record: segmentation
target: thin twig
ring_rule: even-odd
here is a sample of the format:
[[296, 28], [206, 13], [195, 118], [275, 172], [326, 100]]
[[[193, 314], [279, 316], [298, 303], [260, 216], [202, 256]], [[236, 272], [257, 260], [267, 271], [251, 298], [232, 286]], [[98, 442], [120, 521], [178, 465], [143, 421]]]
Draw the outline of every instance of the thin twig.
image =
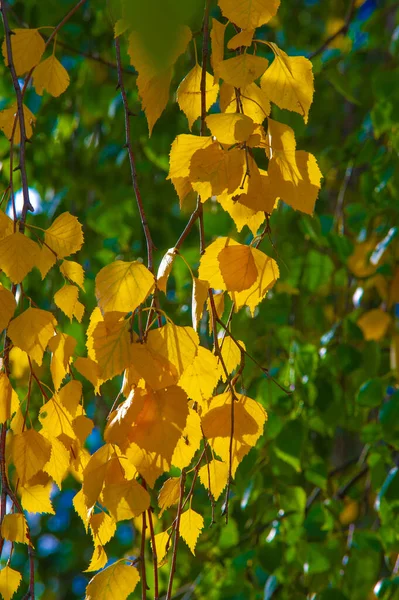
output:
[[185, 488], [185, 482], [186, 474], [183, 468], [180, 480], [180, 491], [179, 500], [176, 519], [175, 524], [175, 532], [173, 549], [172, 560], [167, 593], [166, 600], [171, 600], [172, 596], [173, 584], [174, 577], [176, 569], [177, 553], [180, 536], [180, 522], [183, 505], [183, 499]]
[[142, 519], [141, 542], [140, 556], [141, 572], [141, 583], [142, 595], [141, 593], [142, 600], [146, 600], [147, 596], [147, 589], [146, 572], [145, 559], [145, 555], [146, 527], [147, 529], [146, 520], [146, 514], [145, 510], [142, 514]]
[[351, 0], [344, 23], [335, 33], [328, 37], [320, 47], [315, 51], [308, 56], [309, 59], [313, 59], [320, 54], [338, 37], [347, 33], [352, 20], [355, 14], [356, 8], [356, 0]]

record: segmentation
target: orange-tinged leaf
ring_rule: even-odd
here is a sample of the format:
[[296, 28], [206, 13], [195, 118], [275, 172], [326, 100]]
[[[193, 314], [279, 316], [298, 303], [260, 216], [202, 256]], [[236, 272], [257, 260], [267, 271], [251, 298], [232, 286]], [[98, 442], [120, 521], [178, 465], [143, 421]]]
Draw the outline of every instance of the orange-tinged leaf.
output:
[[40, 247], [40, 251], [35, 261], [35, 265], [39, 270], [41, 274], [42, 279], [44, 279], [50, 269], [56, 262], [57, 258], [53, 251], [48, 247], [44, 244]]
[[225, 246], [218, 255], [219, 266], [227, 290], [239, 292], [247, 289], [253, 285], [257, 278], [258, 274], [253, 255], [252, 250], [249, 246], [243, 245]]
[[6, 328], [15, 311], [16, 305], [16, 301], [14, 295], [7, 289], [0, 284], [0, 331]]
[[197, 543], [198, 538], [204, 526], [204, 521], [202, 516], [190, 508], [188, 510], [182, 513], [180, 521], [180, 527], [179, 531], [181, 536], [188, 546], [193, 554], [195, 554], [195, 547]]
[[26, 483], [44, 467], [50, 458], [51, 452], [51, 445], [49, 441], [33, 429], [28, 429], [22, 433], [14, 436], [13, 440], [12, 451], [13, 461], [22, 485]]
[[56, 254], [58, 258], [64, 258], [80, 250], [83, 244], [83, 236], [82, 227], [77, 218], [68, 212], [65, 212], [58, 216], [49, 228], [45, 232], [45, 242]]
[[357, 324], [363, 332], [365, 340], [371, 340], [380, 341], [386, 334], [388, 329], [391, 324], [392, 320], [391, 316], [378, 307], [377, 309], [373, 309], [365, 313], [358, 319]]
[[303, 116], [305, 123], [307, 123], [309, 110], [313, 99], [314, 88], [312, 67], [312, 63], [306, 58], [302, 56], [289, 56], [274, 43], [269, 43], [275, 55], [273, 62], [261, 78], [261, 87], [270, 99], [273, 102], [282, 109], [287, 109], [298, 113]]
[[[234, 430], [232, 450], [232, 472], [233, 476], [242, 459], [256, 443], [263, 432], [264, 425], [267, 419], [267, 414], [259, 403], [241, 394], [236, 394], [237, 400], [233, 403], [234, 415]], [[230, 442], [232, 427], [232, 416], [231, 393], [227, 392], [213, 398], [209, 403], [209, 407], [202, 418], [202, 425], [204, 434], [214, 451], [228, 464], [230, 459]]]
[[170, 167], [168, 179], [189, 177], [190, 171], [190, 166], [192, 157], [198, 150], [206, 148], [214, 142], [212, 136], [197, 136], [186, 134], [179, 134], [174, 140], [171, 147], [170, 156]]
[[58, 438], [51, 435], [50, 431], [47, 439], [51, 442], [51, 454], [50, 459], [46, 464], [43, 469], [54, 481], [61, 490], [62, 481], [63, 481], [68, 473], [70, 465], [70, 454], [62, 442]]
[[167, 283], [170, 274], [173, 266], [174, 261], [177, 255], [175, 248], [170, 248], [163, 257], [158, 269], [157, 276], [157, 285], [158, 289], [166, 293]]
[[248, 140], [254, 129], [255, 125], [251, 118], [241, 113], [223, 113], [219, 114], [214, 114], [206, 116], [206, 122], [213, 136], [222, 144], [232, 145], [238, 143], [242, 143]]
[[218, 64], [224, 59], [224, 38], [227, 24], [223, 24], [217, 20], [213, 18], [212, 21], [212, 27], [210, 36], [211, 38], [211, 46], [212, 50], [211, 55], [211, 63], [214, 74], [215, 83], [219, 78], [216, 76]]
[[95, 361], [90, 358], [84, 357], [78, 357], [74, 362], [74, 366], [78, 371], [82, 375], [89, 381], [90, 381], [95, 388], [97, 388], [99, 381], [99, 366]]
[[19, 232], [16, 232], [0, 241], [0, 267], [14, 284], [20, 283], [32, 269], [35, 265], [40, 251], [38, 244]]
[[12, 514], [8, 514], [4, 515], [3, 521], [1, 527], [1, 536], [8, 541], [20, 543], [29, 544], [28, 532], [28, 528], [26, 520], [24, 515], [20, 513], [16, 513]]
[[221, 61], [217, 67], [217, 75], [227, 83], [237, 88], [246, 88], [264, 73], [268, 66], [268, 60], [262, 57], [246, 53]]
[[[11, 44], [12, 58], [17, 76], [22, 75], [27, 72], [39, 63], [44, 52], [45, 48], [45, 44], [44, 40], [37, 29], [14, 28], [11, 38]], [[2, 45], [2, 52], [7, 66], [8, 64], [8, 54], [5, 39]]]
[[164, 356], [153, 350], [151, 346], [147, 343], [133, 343], [131, 350], [132, 363], [129, 368], [131, 378], [132, 372], [132, 365], [139, 379], [142, 378], [152, 389], [156, 390], [176, 384], [178, 380], [178, 375], [176, 367]]
[[[177, 101], [181, 109], [187, 117], [190, 130], [194, 122], [197, 118], [201, 116], [201, 85], [202, 69], [197, 63], [180, 84], [177, 90]], [[206, 112], [216, 101], [219, 89], [218, 84], [213, 83], [213, 77], [208, 73], [206, 73], [205, 88], [205, 100]]]
[[172, 322], [160, 328], [156, 329], [150, 331], [147, 338], [147, 343], [149, 347], [169, 361], [175, 368], [178, 375], [181, 375], [188, 365], [190, 365], [196, 356], [199, 343], [199, 336], [193, 328], [177, 326]]
[[111, 540], [114, 535], [116, 531], [116, 525], [115, 520], [111, 516], [104, 512], [100, 512], [102, 513], [93, 514], [90, 519], [90, 528], [93, 538], [95, 545], [104, 545]]
[[82, 488], [84, 496], [84, 501], [88, 510], [97, 502], [103, 488], [105, 478], [110, 460], [114, 453], [109, 443], [98, 449], [90, 458], [83, 472], [83, 484]]
[[0, 372], [0, 423], [4, 423], [18, 410], [19, 406], [19, 400], [16, 392], [12, 387], [7, 375], [5, 372]]
[[266, 23], [276, 14], [280, 4], [280, 0], [219, 0], [219, 5], [224, 16], [240, 28], [245, 29], [257, 28]]
[[126, 455], [131, 463], [137, 470], [140, 475], [144, 478], [148, 486], [152, 489], [158, 477], [170, 469], [170, 463], [157, 452], [149, 451], [139, 447], [138, 445], [133, 443], [126, 449]]
[[4, 568], [0, 570], [0, 593], [3, 599], [4, 600], [11, 600], [11, 599], [17, 591], [22, 579], [22, 575], [17, 571], [6, 565]]
[[77, 438], [78, 438], [81, 444], [83, 445], [90, 434], [94, 427], [93, 421], [85, 415], [82, 414], [77, 416], [73, 421], [73, 429]]
[[164, 511], [178, 502], [180, 495], [180, 477], [171, 477], [165, 481], [158, 495], [158, 505], [161, 510], [159, 516], [160, 518]]
[[83, 290], [84, 280], [84, 271], [82, 266], [78, 262], [64, 260], [60, 267], [60, 272], [69, 280], [77, 285]]
[[222, 374], [222, 368], [218, 360], [213, 353], [200, 345], [197, 355], [190, 366], [188, 366], [180, 378], [178, 384], [187, 394], [189, 398], [200, 403], [210, 398]]
[[203, 313], [204, 307], [208, 294], [209, 285], [207, 281], [203, 280], [193, 277], [192, 302], [192, 321], [194, 330], [197, 330]]
[[69, 365], [77, 343], [77, 340], [73, 337], [67, 334], [62, 333], [58, 333], [50, 339], [48, 346], [52, 353], [50, 368], [55, 390], [58, 391], [64, 378], [67, 374]]
[[53, 315], [50, 312], [34, 308], [29, 308], [9, 323], [8, 334], [14, 345], [24, 351], [40, 366], [42, 363], [43, 355], [49, 341], [54, 335], [57, 322]]
[[150, 495], [137, 481], [133, 480], [127, 482], [111, 484], [105, 484], [103, 494], [104, 504], [107, 508], [116, 522], [123, 520], [129, 520], [141, 514], [149, 508], [150, 504]]
[[60, 308], [68, 318], [69, 318], [71, 322], [74, 316], [80, 323], [83, 316], [84, 306], [79, 302], [78, 297], [79, 291], [77, 287], [78, 286], [66, 284], [54, 294], [54, 301], [58, 308]]
[[104, 313], [112, 311], [128, 312], [133, 311], [143, 302], [153, 290], [155, 285], [155, 280], [153, 274], [142, 264], [136, 261], [130, 262], [117, 261], [101, 269], [96, 278], [96, 295], [100, 308]]
[[129, 321], [125, 320], [119, 320], [119, 313], [106, 313], [104, 320], [97, 323], [91, 337], [95, 358], [98, 365], [99, 373], [99, 377], [102, 381], [106, 381], [119, 374], [128, 367], [132, 360], [132, 347]]
[[182, 469], [190, 464], [195, 454], [198, 449], [203, 438], [200, 418], [197, 412], [190, 408], [185, 428], [184, 428], [183, 433], [176, 446], [172, 458], [172, 464], [177, 468]]
[[114, 563], [93, 577], [90, 581], [86, 589], [86, 593], [85, 600], [126, 600], [133, 591], [140, 579], [139, 572], [135, 567], [118, 562]]
[[245, 152], [239, 148], [235, 148], [229, 151], [225, 150], [220, 147], [219, 143], [215, 141], [212, 145], [202, 150], [198, 150], [194, 155], [191, 161], [190, 172], [190, 180], [193, 188], [201, 196], [201, 200], [204, 202], [211, 196], [219, 194], [227, 190], [230, 194], [238, 189], [242, 181], [245, 167]]
[[203, 486], [210, 491], [215, 500], [217, 500], [223, 491], [227, 484], [229, 472], [229, 468], [228, 463], [213, 459], [199, 470], [199, 478]]
[[55, 97], [59, 96], [66, 90], [69, 85], [70, 81], [68, 73], [58, 59], [53, 54], [37, 66], [33, 73], [33, 84], [35, 87], [37, 94], [42, 95], [44, 90]]
[[[271, 110], [270, 101], [265, 93], [257, 84], [253, 82], [240, 90], [240, 104], [242, 105], [243, 113], [257, 123], [261, 124], [269, 115]], [[234, 86], [224, 82], [220, 89], [220, 107], [222, 112], [231, 113], [235, 113], [237, 109], [237, 103], [235, 90]]]
[[[0, 111], [0, 129], [10, 141], [14, 130], [14, 135], [13, 140], [15, 144], [20, 144], [20, 128], [19, 119], [17, 115], [17, 106], [15, 102], [11, 107]], [[36, 118], [27, 106], [23, 105], [23, 109], [25, 128], [27, 139], [31, 138], [33, 134], [33, 128], [36, 122]], [[15, 129], [14, 126], [14, 122], [16, 121]]]
[[84, 572], [98, 571], [103, 568], [106, 564], [108, 560], [106, 553], [103, 547], [101, 545], [95, 547], [88, 568]]
[[254, 32], [254, 28], [250, 29], [244, 29], [231, 38], [228, 43], [227, 46], [229, 49], [234, 50], [243, 46], [247, 47], [251, 45], [253, 40]]
[[40, 514], [44, 513], [49, 514], [55, 514], [50, 498], [52, 487], [51, 481], [45, 485], [39, 484], [20, 486], [21, 500], [22, 507], [28, 512], [36, 514], [36, 513]]

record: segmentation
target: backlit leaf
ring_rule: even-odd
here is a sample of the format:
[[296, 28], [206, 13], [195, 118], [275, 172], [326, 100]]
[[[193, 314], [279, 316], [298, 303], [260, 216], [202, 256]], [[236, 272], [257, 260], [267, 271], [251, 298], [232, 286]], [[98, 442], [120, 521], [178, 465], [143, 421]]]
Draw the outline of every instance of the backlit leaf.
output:
[[[15, 144], [20, 144], [20, 128], [19, 119], [17, 116], [17, 105], [13, 104], [11, 107], [0, 111], [0, 129], [10, 141], [14, 130], [14, 135], [13, 140]], [[27, 106], [23, 105], [23, 109], [25, 128], [27, 139], [31, 138], [33, 134], [33, 128], [36, 122], [36, 118]], [[14, 129], [14, 123], [16, 119], [16, 124]]]
[[194, 330], [197, 330], [204, 310], [204, 305], [208, 295], [208, 282], [197, 278], [193, 277], [192, 304], [192, 321]]
[[[240, 90], [240, 102], [244, 114], [253, 120], [253, 122], [261, 124], [270, 113], [271, 108], [270, 101], [265, 93], [257, 84], [253, 82]], [[237, 100], [234, 86], [224, 82], [220, 89], [220, 107], [223, 112], [230, 113], [235, 113], [237, 110]]]
[[157, 276], [157, 285], [158, 289], [166, 293], [167, 282], [173, 266], [174, 261], [177, 255], [174, 248], [170, 248], [163, 257], [158, 269]]
[[206, 118], [206, 122], [213, 136], [215, 136], [220, 143], [230, 145], [247, 141], [254, 129], [254, 124], [251, 118], [243, 114], [237, 113], [229, 114], [214, 114], [210, 115]]
[[40, 251], [38, 244], [19, 232], [16, 232], [0, 241], [0, 267], [13, 283], [20, 283], [32, 269], [35, 265]]
[[155, 282], [153, 274], [142, 264], [138, 262], [125, 262], [117, 260], [113, 263], [101, 269], [96, 278], [96, 296], [100, 307], [103, 312], [115, 311], [126, 312], [134, 311], [148, 296], [154, 289]]
[[217, 74], [217, 68], [219, 64], [224, 58], [224, 40], [225, 32], [227, 24], [223, 24], [218, 21], [219, 20], [212, 18], [212, 27], [210, 36], [211, 38], [211, 45], [212, 49], [211, 58], [211, 63], [214, 74], [215, 81], [219, 80], [218, 79]]
[[103, 568], [106, 564], [108, 560], [106, 553], [103, 547], [101, 545], [95, 547], [88, 568], [84, 572], [98, 571]]
[[180, 469], [182, 469], [189, 465], [196, 452], [198, 449], [203, 438], [200, 418], [197, 412], [190, 408], [186, 424], [181, 437], [179, 439], [174, 451], [172, 458], [172, 464]]
[[392, 319], [390, 315], [381, 309], [377, 308], [378, 309], [373, 309], [365, 313], [357, 320], [357, 325], [362, 329], [365, 340], [374, 340], [378, 341], [384, 337], [392, 321]]
[[213, 459], [203, 466], [199, 471], [199, 478], [204, 487], [210, 491], [215, 500], [217, 500], [223, 491], [227, 484], [229, 471], [228, 463]]
[[[202, 69], [197, 63], [180, 84], [177, 90], [177, 101], [182, 111], [186, 114], [189, 124], [190, 130], [194, 122], [197, 118], [201, 116], [201, 83]], [[208, 73], [206, 73], [205, 86], [205, 104], [207, 112], [212, 105], [216, 101], [219, 89], [218, 85], [213, 83], [213, 77]]]
[[276, 14], [280, 4], [280, 0], [219, 0], [219, 5], [222, 11], [223, 15], [240, 28], [245, 29], [257, 28], [266, 23]]
[[78, 251], [82, 247], [83, 241], [83, 236], [82, 227], [77, 218], [68, 212], [66, 212], [58, 216], [49, 228], [45, 232], [45, 242], [56, 254], [60, 258], [64, 258]]
[[79, 286], [83, 290], [84, 278], [84, 271], [82, 266], [78, 262], [64, 260], [60, 267], [60, 272], [72, 282]]
[[93, 577], [90, 581], [86, 589], [86, 593], [85, 600], [126, 600], [133, 591], [140, 579], [138, 571], [135, 567], [124, 564], [119, 560]]
[[15, 311], [16, 303], [14, 295], [7, 289], [0, 284], [0, 331], [6, 328]]
[[190, 165], [192, 157], [197, 150], [204, 149], [213, 143], [212, 137], [188, 135], [187, 133], [176, 136], [173, 142], [170, 153], [170, 169], [168, 179], [175, 178], [181, 178], [188, 177], [190, 173]]
[[13, 460], [22, 486], [27, 482], [43, 468], [50, 458], [51, 452], [51, 445], [49, 441], [33, 429], [28, 429], [22, 433], [14, 436], [13, 441], [12, 452]]
[[49, 341], [54, 335], [57, 322], [53, 315], [50, 312], [34, 308], [29, 308], [11, 321], [8, 330], [8, 334], [14, 345], [24, 351], [40, 366], [42, 363], [43, 355]]
[[234, 50], [240, 47], [245, 46], [251, 46], [254, 34], [254, 29], [244, 29], [238, 33], [230, 39], [227, 45], [228, 48]]
[[69, 365], [77, 343], [77, 340], [68, 334], [59, 333], [50, 339], [48, 346], [52, 354], [50, 368], [55, 390], [58, 391], [64, 378], [67, 374]]
[[[70, 465], [70, 453], [61, 441], [56, 437], [49, 435], [47, 439], [51, 442], [51, 454], [50, 459], [46, 464], [43, 469], [54, 481], [61, 490], [62, 480], [63, 482], [68, 473]], [[50, 430], [48, 434], [52, 434]]]
[[95, 358], [98, 365], [98, 375], [101, 380], [105, 381], [121, 373], [124, 369], [128, 367], [132, 359], [132, 347], [129, 321], [121, 319], [120, 321], [118, 313], [106, 313], [104, 320], [97, 323], [91, 337]]
[[1, 398], [0, 407], [0, 423], [4, 423], [18, 410], [19, 406], [19, 400], [17, 395], [15, 391], [12, 387], [8, 377], [5, 372], [0, 372], [0, 400]]
[[[17, 75], [22, 75], [27, 72], [40, 62], [45, 49], [45, 42], [37, 29], [14, 28], [11, 38], [11, 44], [12, 58]], [[8, 54], [5, 39], [2, 45], [2, 52], [7, 66], [8, 64]]]
[[248, 86], [261, 76], [266, 70], [268, 66], [268, 60], [262, 57], [246, 53], [221, 61], [217, 67], [217, 75], [224, 80], [224, 82], [237, 88], [245, 88]]
[[3, 538], [12, 542], [20, 543], [29, 544], [28, 531], [27, 523], [24, 515], [20, 513], [5, 514], [3, 520], [1, 527], [1, 534]]
[[204, 526], [204, 521], [202, 516], [190, 508], [188, 510], [182, 513], [180, 521], [180, 534], [190, 549], [193, 555], [195, 553], [195, 547], [197, 543], [198, 538]]
[[11, 600], [11, 599], [17, 591], [22, 579], [22, 575], [17, 571], [6, 565], [4, 568], [0, 570], [0, 593], [3, 599], [4, 600]]
[[93, 538], [95, 545], [104, 545], [111, 540], [114, 535], [116, 531], [116, 525], [115, 521], [111, 516], [104, 512], [100, 512], [102, 513], [93, 514], [90, 520], [90, 528]]
[[46, 484], [40, 484], [40, 483], [32, 485], [21, 486], [20, 490], [22, 507], [27, 511], [34, 514], [55, 514], [54, 508], [53, 508], [50, 497], [53, 485], [51, 481]]
[[33, 73], [33, 84], [35, 87], [37, 94], [42, 95], [44, 90], [56, 98], [63, 93], [68, 87], [70, 80], [67, 71], [56, 57], [52, 55], [38, 65]]
[[227, 290], [239, 292], [247, 289], [253, 285], [257, 278], [258, 273], [252, 251], [250, 247], [243, 245], [227, 246], [221, 250], [218, 256], [220, 270]]
[[129, 520], [141, 514], [149, 508], [150, 504], [150, 497], [148, 493], [136, 480], [126, 482], [110, 484], [106, 483], [103, 492], [104, 503], [107, 508], [116, 522], [124, 520]]
[[66, 284], [59, 290], [55, 293], [54, 297], [54, 301], [57, 306], [63, 311], [68, 318], [72, 321], [73, 317], [75, 316], [79, 322], [82, 320], [84, 310], [84, 306], [79, 302], [78, 297], [79, 292], [78, 288], [74, 285]]
[[199, 346], [197, 355], [191, 364], [185, 370], [179, 381], [178, 385], [186, 392], [188, 397], [198, 402], [209, 399], [212, 395], [215, 388], [222, 374], [222, 368], [214, 354], [205, 348]]
[[159, 516], [161, 517], [164, 511], [178, 502], [180, 495], [180, 477], [171, 477], [165, 481], [158, 495], [158, 505], [161, 510]]

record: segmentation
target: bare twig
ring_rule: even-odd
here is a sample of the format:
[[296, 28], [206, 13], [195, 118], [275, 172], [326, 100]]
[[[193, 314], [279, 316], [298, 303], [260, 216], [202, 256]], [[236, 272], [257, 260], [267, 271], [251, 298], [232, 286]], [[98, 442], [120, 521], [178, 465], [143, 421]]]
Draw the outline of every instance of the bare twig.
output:
[[320, 47], [315, 51], [308, 56], [309, 59], [313, 59], [320, 54], [338, 37], [347, 33], [352, 20], [355, 14], [356, 8], [356, 0], [351, 0], [345, 19], [344, 23], [335, 33], [328, 37]]
[[175, 530], [172, 560], [167, 593], [166, 600], [171, 600], [172, 596], [173, 584], [174, 577], [176, 569], [177, 553], [180, 536], [180, 523], [181, 515], [183, 507], [183, 499], [185, 488], [185, 482], [186, 474], [183, 468], [180, 480], [180, 491], [179, 500], [176, 518], [175, 523]]

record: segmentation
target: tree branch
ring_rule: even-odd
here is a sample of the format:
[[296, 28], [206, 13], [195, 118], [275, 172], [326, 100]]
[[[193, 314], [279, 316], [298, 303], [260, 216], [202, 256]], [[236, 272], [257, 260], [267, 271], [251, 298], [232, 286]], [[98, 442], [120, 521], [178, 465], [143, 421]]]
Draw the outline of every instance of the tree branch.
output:
[[313, 59], [324, 51], [335, 39], [341, 35], [345, 35], [348, 30], [356, 11], [356, 0], [351, 0], [344, 23], [335, 33], [328, 37], [320, 47], [315, 51], [308, 56], [309, 59]]

